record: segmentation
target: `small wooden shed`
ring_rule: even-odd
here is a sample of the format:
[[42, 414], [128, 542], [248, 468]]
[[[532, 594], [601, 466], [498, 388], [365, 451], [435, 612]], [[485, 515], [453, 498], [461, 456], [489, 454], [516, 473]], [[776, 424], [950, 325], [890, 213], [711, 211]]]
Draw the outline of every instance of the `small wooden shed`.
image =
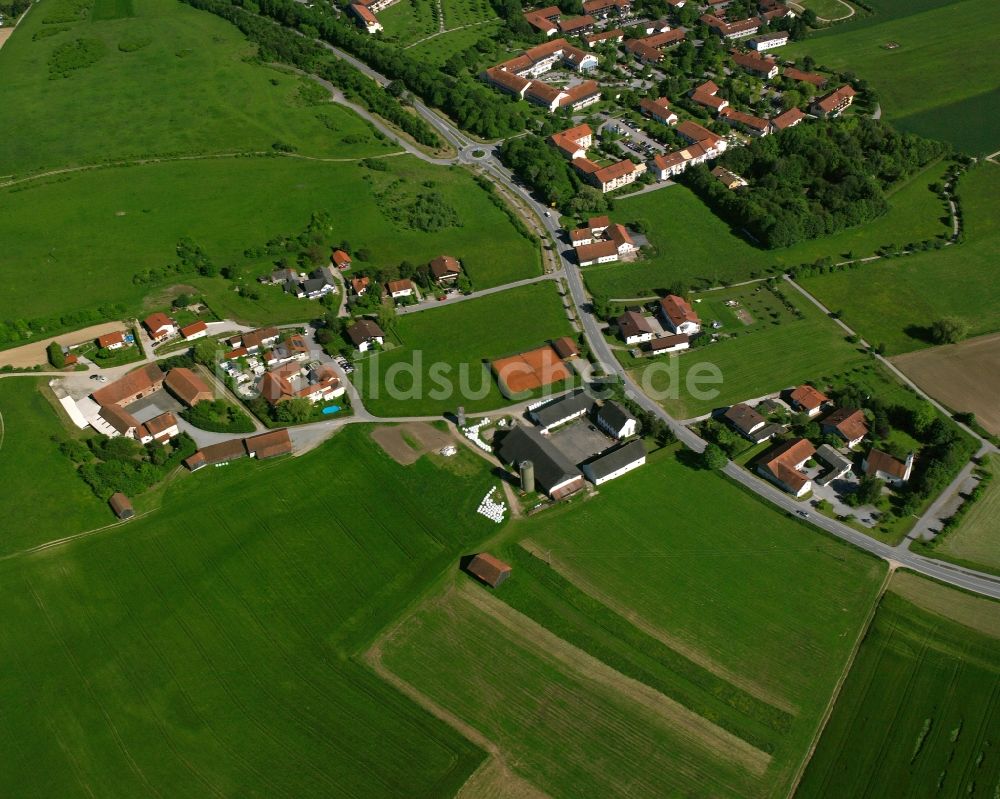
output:
[[122, 492], [116, 492], [110, 497], [109, 504], [119, 519], [126, 520], [132, 518], [135, 514], [134, 509], [129, 499]]
[[512, 571], [512, 567], [488, 553], [483, 552], [474, 556], [467, 568], [468, 572], [492, 588], [496, 588], [508, 578]]

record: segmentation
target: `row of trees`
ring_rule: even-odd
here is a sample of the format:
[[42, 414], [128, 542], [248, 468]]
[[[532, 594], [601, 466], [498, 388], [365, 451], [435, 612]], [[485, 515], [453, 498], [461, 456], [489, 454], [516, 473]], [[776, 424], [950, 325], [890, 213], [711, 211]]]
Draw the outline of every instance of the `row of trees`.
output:
[[853, 117], [824, 124], [802, 124], [776, 135], [756, 139], [749, 146], [729, 149], [720, 161], [728, 169], [749, 179], [750, 186], [734, 193], [713, 178], [708, 167], [702, 164], [687, 171], [682, 179], [720, 215], [735, 227], [746, 229], [764, 248], [787, 247], [803, 239], [813, 238], [873, 220], [889, 209], [884, 190], [946, 152], [948, 146], [910, 134], [903, 134], [878, 121], [863, 117]]

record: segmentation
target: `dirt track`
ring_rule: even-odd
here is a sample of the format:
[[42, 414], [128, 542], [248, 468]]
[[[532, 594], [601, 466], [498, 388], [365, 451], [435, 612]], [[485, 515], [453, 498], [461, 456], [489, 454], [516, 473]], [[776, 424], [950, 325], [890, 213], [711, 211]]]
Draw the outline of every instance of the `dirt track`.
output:
[[924, 391], [956, 412], [973, 412], [981, 425], [994, 435], [1000, 435], [1000, 405], [996, 399], [1000, 394], [1000, 333], [971, 339], [963, 342], [905, 354], [891, 358], [891, 362]]
[[123, 329], [125, 326], [120, 320], [101, 324], [30, 343], [10, 350], [0, 351], [0, 367], [10, 365], [16, 368], [30, 368], [36, 365], [48, 363], [46, 349], [51, 342], [56, 341], [65, 346], [79, 344], [96, 338], [101, 335]]
[[[400, 465], [410, 465], [426, 453], [438, 450], [452, 442], [451, 435], [441, 431], [426, 422], [408, 422], [398, 425], [380, 425], [374, 428], [371, 434], [372, 439], [391, 457]], [[410, 442], [417, 444], [416, 449]]]

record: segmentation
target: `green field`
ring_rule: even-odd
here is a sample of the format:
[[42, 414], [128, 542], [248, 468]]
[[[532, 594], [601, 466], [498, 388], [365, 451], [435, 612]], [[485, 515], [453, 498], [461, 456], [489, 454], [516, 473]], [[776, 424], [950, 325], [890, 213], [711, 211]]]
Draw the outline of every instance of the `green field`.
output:
[[535, 560], [514, 544], [505, 551], [515, 567], [512, 578], [491, 597], [477, 586], [451, 588], [428, 602], [390, 636], [383, 649], [385, 667], [497, 743], [514, 771], [552, 797], [713, 795], [717, 796], [785, 796], [884, 574], [882, 564], [778, 514], [720, 476], [681, 465], [673, 448], [656, 453], [645, 467], [601, 488], [599, 497], [513, 523], [508, 535], [539, 556]]
[[498, 21], [493, 19], [481, 25], [474, 25], [453, 30], [407, 48], [407, 53], [414, 56], [418, 56], [423, 60], [436, 66], [441, 66], [455, 53], [466, 49], [482, 39], [495, 37], [500, 26]]
[[[395, 337], [401, 345], [358, 362], [353, 379], [363, 396], [366, 409], [377, 416], [432, 415], [455, 411], [460, 404], [471, 412], [495, 409], [510, 403], [499, 390], [490, 370], [488, 361], [545, 345], [546, 341], [573, 333], [555, 286], [547, 281], [467, 301], [398, 317]], [[455, 390], [441, 391], [434, 373], [443, 368], [439, 375]], [[389, 395], [392, 385], [402, 392], [398, 398]], [[460, 390], [462, 385], [468, 386], [469, 392]]]
[[[1000, 759], [996, 735], [1000, 718], [1000, 638], [971, 629], [943, 616], [915, 606], [891, 590], [883, 598], [796, 796], [809, 797], [904, 796], [993, 797], [1000, 777]], [[994, 627], [1000, 620], [1000, 605], [949, 591], [959, 599], [978, 603], [977, 615], [992, 617]]]
[[970, 337], [1000, 329], [1000, 286], [995, 278], [994, 267], [1000, 232], [995, 206], [1000, 186], [1000, 166], [985, 162], [962, 177], [958, 187], [964, 209], [966, 242], [943, 250], [876, 262], [856, 269], [803, 279], [801, 284], [833, 310], [842, 310], [845, 322], [871, 342], [884, 342], [892, 355], [928, 346], [925, 330], [933, 321], [946, 316], [955, 316], [967, 321]]
[[[770, 298], [758, 307], [745, 297], [753, 292], [753, 286], [694, 295], [694, 308], [703, 318], [706, 336], [711, 335], [710, 319], [724, 319], [724, 327], [719, 331], [735, 333], [734, 337], [707, 344], [677, 355], [633, 361], [629, 370], [633, 377], [676, 418], [692, 418], [730, 404], [776, 392], [807, 380], [833, 376], [862, 364], [864, 357], [857, 347], [846, 342], [842, 330], [797, 292], [783, 282], [779, 287], [788, 301], [802, 312], [802, 318], [796, 318]], [[722, 383], [701, 383], [702, 388], [719, 393], [703, 399], [697, 397], [688, 382], [690, 375], [698, 375], [704, 364], [713, 364], [721, 373]], [[725, 299], [739, 296], [744, 307], [754, 315], [754, 323], [744, 328], [723, 304]], [[702, 314], [701, 304], [706, 304], [706, 313]]]
[[1, 525], [3, 532], [0, 536], [0, 555], [112, 523], [114, 519], [109, 508], [97, 498], [76, 474], [72, 462], [60, 453], [54, 437], [71, 437], [79, 433], [70, 423], [61, 408], [42, 393], [45, 380], [28, 377], [8, 377], [0, 380], [0, 480], [4, 487], [4, 507], [9, 522], [16, 519], [16, 523]]
[[940, 555], [968, 564], [980, 564], [988, 570], [1000, 573], [1000, 526], [997, 521], [1000, 517], [1000, 482], [997, 478], [995, 457], [987, 466], [993, 477], [984, 490], [983, 496], [974, 503], [963, 518], [957, 528], [947, 533], [929, 554], [933, 556]]
[[[7, 283], [0, 318], [42, 316], [74, 308], [119, 301], [137, 309], [145, 297], [159, 287], [133, 285], [132, 274], [176, 262], [175, 243], [186, 235], [202, 246], [219, 266], [241, 259], [246, 247], [261, 246], [275, 235], [301, 233], [314, 211], [329, 210], [334, 220], [330, 242], [348, 241], [355, 250], [368, 249], [372, 265], [397, 264], [406, 259], [419, 264], [445, 252], [462, 260], [476, 288], [484, 288], [540, 273], [538, 250], [515, 231], [504, 213], [492, 205], [487, 195], [463, 169], [432, 167], [410, 157], [390, 158], [390, 172], [371, 171], [355, 163], [325, 163], [287, 158], [210, 160], [91, 171], [0, 192], [5, 205], [0, 234], [6, 245], [0, 273]], [[375, 199], [396, 179], [404, 179], [407, 192], [426, 191], [426, 181], [457, 210], [460, 226], [429, 233], [400, 226], [380, 210], [394, 197]], [[232, 284], [217, 277], [201, 287], [235, 305], [245, 304], [232, 293]], [[36, 281], [13, 280], [27, 271], [50, 284], [51, 290], [38, 292]], [[246, 310], [232, 309], [240, 317], [260, 315], [248, 302]], [[315, 313], [315, 304], [299, 303], [305, 314]], [[273, 269], [264, 261], [260, 271]], [[283, 296], [286, 305], [296, 302]]]
[[491, 4], [488, 0], [442, 0], [441, 4], [444, 11], [445, 27], [450, 30], [461, 26], [472, 25], [498, 19], [496, 13]]
[[398, 2], [378, 13], [378, 18], [384, 28], [384, 36], [387, 40], [404, 44], [411, 43], [437, 32], [439, 28], [435, 15], [435, 0], [406, 0]]
[[[465, 450], [439, 468], [425, 457], [409, 468], [397, 465], [370, 441], [367, 428], [353, 427], [304, 457], [263, 464], [246, 460], [184, 477], [167, 492], [161, 510], [128, 525], [57, 549], [0, 562], [3, 603], [10, 613], [0, 635], [7, 658], [0, 685], [5, 710], [0, 726], [10, 754], [3, 775], [4, 793], [13, 796], [189, 797], [240, 796], [446, 797], [454, 794], [484, 755], [473, 745], [382, 682], [350, 656], [441, 572], [453, 570], [458, 554], [496, 527], [474, 511], [490, 480], [479, 459]], [[393, 488], [391, 503], [374, 486]]]
[[[352, 112], [317, 99], [311, 82], [246, 60], [255, 51], [234, 26], [217, 17], [172, 0], [145, 0], [135, 5], [135, 17], [122, 12], [133, 4], [115, 0], [99, 0], [89, 22], [76, 23], [51, 36], [35, 39], [45, 28], [45, 6], [29, 15], [0, 52], [0, 101], [8, 119], [17, 120], [18, 135], [0, 139], [0, 176], [120, 159], [217, 152], [270, 151], [276, 140], [290, 144], [305, 154], [316, 156], [362, 156], [399, 150], [394, 144], [374, 138], [372, 130]], [[69, 78], [49, 79], [48, 62], [54, 48], [81, 38], [104, 42], [104, 56], [91, 66], [73, 71]]]
[[[796, 58], [809, 53], [825, 68], [850, 71], [870, 82], [878, 92], [885, 117], [902, 128], [947, 141], [970, 153], [989, 153], [1000, 147], [1000, 125], [996, 111], [1000, 106], [1000, 86], [993, 55], [1000, 40], [1000, 6], [992, 0], [924, 0], [912, 3], [901, 0], [873, 0], [877, 14], [838, 25], [782, 49], [783, 56]], [[899, 46], [892, 49], [884, 47], [891, 42]], [[955, 59], [955, 52], [964, 53], [961, 59]]]
[[822, 19], [834, 21], [850, 16], [852, 12], [851, 6], [840, 0], [803, 0], [801, 5], [806, 8], [812, 10]]
[[658, 252], [654, 257], [631, 264], [611, 264], [587, 268], [584, 273], [588, 288], [599, 298], [628, 298], [647, 295], [680, 282], [707, 287], [746, 279], [763, 273], [773, 266], [790, 267], [828, 256], [838, 261], [870, 255], [881, 246], [893, 243], [898, 245], [933, 238], [949, 231], [941, 221], [947, 212], [940, 200], [927, 187], [940, 179], [945, 165], [938, 163], [913, 177], [889, 196], [890, 212], [870, 224], [780, 250], [760, 250], [735, 234], [686, 187], [673, 186], [616, 202], [614, 218], [626, 224], [637, 219], [647, 221], [650, 230], [649, 239]]

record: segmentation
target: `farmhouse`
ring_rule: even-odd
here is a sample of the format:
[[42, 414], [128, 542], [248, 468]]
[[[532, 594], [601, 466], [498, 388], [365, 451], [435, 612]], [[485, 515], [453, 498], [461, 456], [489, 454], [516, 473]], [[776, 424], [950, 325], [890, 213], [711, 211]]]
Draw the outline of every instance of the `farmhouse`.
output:
[[333, 251], [331, 258], [332, 263], [340, 270], [343, 271], [349, 269], [352, 264], [352, 260], [349, 254], [340, 248]]
[[661, 97], [655, 100], [643, 99], [640, 103], [640, 108], [643, 114], [660, 123], [666, 125], [673, 125], [677, 123], [678, 119], [677, 115], [669, 109], [669, 102], [665, 97]]
[[162, 444], [179, 435], [180, 429], [176, 418], [172, 412], [165, 412], [145, 422], [140, 428], [140, 440], [143, 444], [147, 436], [152, 440]]
[[92, 393], [93, 399], [101, 406], [113, 405], [126, 406], [162, 388], [165, 375], [156, 364], [148, 364], [127, 374], [118, 380]]
[[407, 279], [400, 279], [388, 281], [386, 289], [386, 293], [393, 299], [399, 299], [411, 297], [415, 295], [416, 291], [415, 287], [411, 280]]
[[589, 125], [583, 124], [566, 130], [552, 134], [549, 138], [549, 142], [554, 146], [566, 157], [571, 160], [578, 158], [584, 158], [588, 149], [593, 145], [593, 132]]
[[696, 87], [692, 90], [690, 95], [692, 100], [696, 103], [712, 110], [717, 113], [729, 105], [728, 101], [717, 96], [720, 87], [710, 79]]
[[143, 324], [146, 328], [154, 342], [159, 342], [177, 333], [177, 326], [174, 320], [161, 312], [157, 312], [152, 314], [143, 321]]
[[619, 255], [618, 250], [614, 242], [606, 240], [600, 240], [578, 246], [575, 248], [578, 264], [582, 267], [603, 263], [614, 262], [619, 260]]
[[429, 268], [431, 275], [437, 284], [453, 283], [461, 273], [461, 263], [456, 259], [447, 255], [443, 255], [433, 259], [429, 263]]
[[776, 60], [772, 58], [766, 58], [754, 53], [743, 53], [735, 49], [731, 51], [731, 58], [736, 64], [744, 69], [765, 79], [769, 79], [773, 78], [778, 74], [779, 68]]
[[857, 93], [850, 85], [844, 85], [814, 102], [811, 109], [814, 114], [821, 118], [833, 118], [838, 116], [845, 110], [852, 105], [853, 100]]
[[383, 345], [385, 334], [382, 330], [374, 321], [367, 319], [359, 319], [353, 324], [346, 328], [345, 333], [355, 346], [361, 352], [367, 352], [374, 344]]
[[585, 484], [584, 477], [581, 471], [567, 459], [555, 445], [535, 429], [522, 426], [516, 426], [508, 432], [499, 445], [498, 455], [504, 462], [518, 467], [527, 460], [533, 466], [536, 485], [553, 499], [558, 500], [570, 495], [582, 489]]
[[136, 418], [122, 407], [114, 404], [100, 407], [98, 425], [93, 425], [98, 431], [112, 437], [122, 436], [139, 440], [140, 436], [136, 434], [140, 424]]
[[508, 578], [512, 571], [512, 567], [488, 553], [484, 552], [475, 555], [467, 566], [467, 571], [481, 581], [492, 588], [496, 588]]
[[614, 223], [608, 227], [605, 234], [608, 240], [612, 242], [615, 246], [619, 256], [625, 258], [635, 254], [639, 249], [625, 227], [619, 223]]
[[752, 136], [761, 137], [768, 135], [771, 130], [771, 126], [768, 120], [731, 108], [724, 108], [720, 113], [720, 118], [731, 126], [739, 126]]
[[760, 475], [775, 483], [784, 490], [798, 497], [802, 496], [811, 490], [811, 480], [800, 469], [815, 453], [815, 448], [807, 439], [798, 438], [783, 443], [772, 449], [757, 462], [757, 470]]
[[547, 434], [553, 429], [587, 414], [594, 403], [590, 396], [585, 391], [575, 391], [529, 412], [529, 416], [539, 427], [539, 431], [543, 434]]
[[98, 337], [97, 342], [99, 348], [111, 350], [117, 350], [126, 346], [125, 336], [123, 331], [117, 331], [105, 334]]
[[287, 429], [279, 429], [244, 439], [244, 444], [249, 457], [262, 460], [286, 454], [290, 454], [292, 450], [291, 440]]
[[788, 398], [791, 405], [794, 410], [806, 413], [810, 418], [818, 415], [829, 401], [828, 397], [809, 384], [805, 384], [796, 388], [791, 391]]
[[579, 349], [571, 337], [561, 337], [551, 342], [552, 347], [561, 360], [566, 360], [579, 357]]
[[211, 389], [202, 378], [188, 368], [179, 367], [171, 370], [167, 375], [165, 382], [165, 386], [173, 395], [187, 406], [192, 407], [200, 401], [213, 399], [213, 394]]
[[806, 114], [798, 108], [793, 108], [775, 117], [771, 120], [772, 127], [775, 132], [796, 126], [806, 118]]
[[198, 321], [180, 329], [181, 336], [186, 340], [198, 339], [207, 336], [208, 330], [207, 324], [203, 321]]
[[650, 341], [645, 345], [645, 349], [652, 355], [657, 355], [670, 353], [685, 350], [690, 347], [690, 337], [683, 334], [678, 334], [659, 337]]
[[782, 31], [770, 33], [757, 36], [748, 42], [749, 46], [759, 53], [767, 50], [786, 45], [789, 40], [789, 33]]
[[109, 498], [109, 503], [113, 511], [119, 519], [126, 520], [135, 516], [135, 512], [132, 504], [128, 498], [121, 492], [116, 492]]
[[701, 321], [688, 302], [681, 297], [671, 294], [661, 299], [659, 303], [659, 311], [662, 321], [675, 333], [682, 333], [690, 336], [699, 332], [701, 328]]
[[615, 320], [620, 333], [625, 343], [631, 345], [651, 341], [654, 336], [654, 332], [648, 320], [638, 312], [631, 310], [627, 310]]
[[905, 461], [900, 461], [889, 454], [873, 447], [865, 457], [863, 463], [863, 468], [867, 476], [883, 480], [889, 485], [896, 486], [902, 485], [910, 479], [914, 458], [913, 453], [908, 454]]
[[821, 427], [823, 434], [836, 435], [843, 439], [849, 447], [855, 447], [868, 433], [868, 427], [863, 411], [854, 409], [838, 408], [822, 421]]
[[633, 440], [601, 454], [594, 459], [582, 466], [583, 472], [589, 480], [598, 486], [623, 475], [645, 464], [646, 460], [646, 450], [641, 440]]
[[595, 421], [598, 426], [615, 439], [622, 440], [637, 434], [638, 422], [636, 417], [617, 401], [609, 400], [599, 407], [595, 415]]
[[712, 175], [729, 190], [734, 190], [748, 185], [748, 182], [743, 178], [733, 173], [721, 166], [717, 166], [710, 171]]

